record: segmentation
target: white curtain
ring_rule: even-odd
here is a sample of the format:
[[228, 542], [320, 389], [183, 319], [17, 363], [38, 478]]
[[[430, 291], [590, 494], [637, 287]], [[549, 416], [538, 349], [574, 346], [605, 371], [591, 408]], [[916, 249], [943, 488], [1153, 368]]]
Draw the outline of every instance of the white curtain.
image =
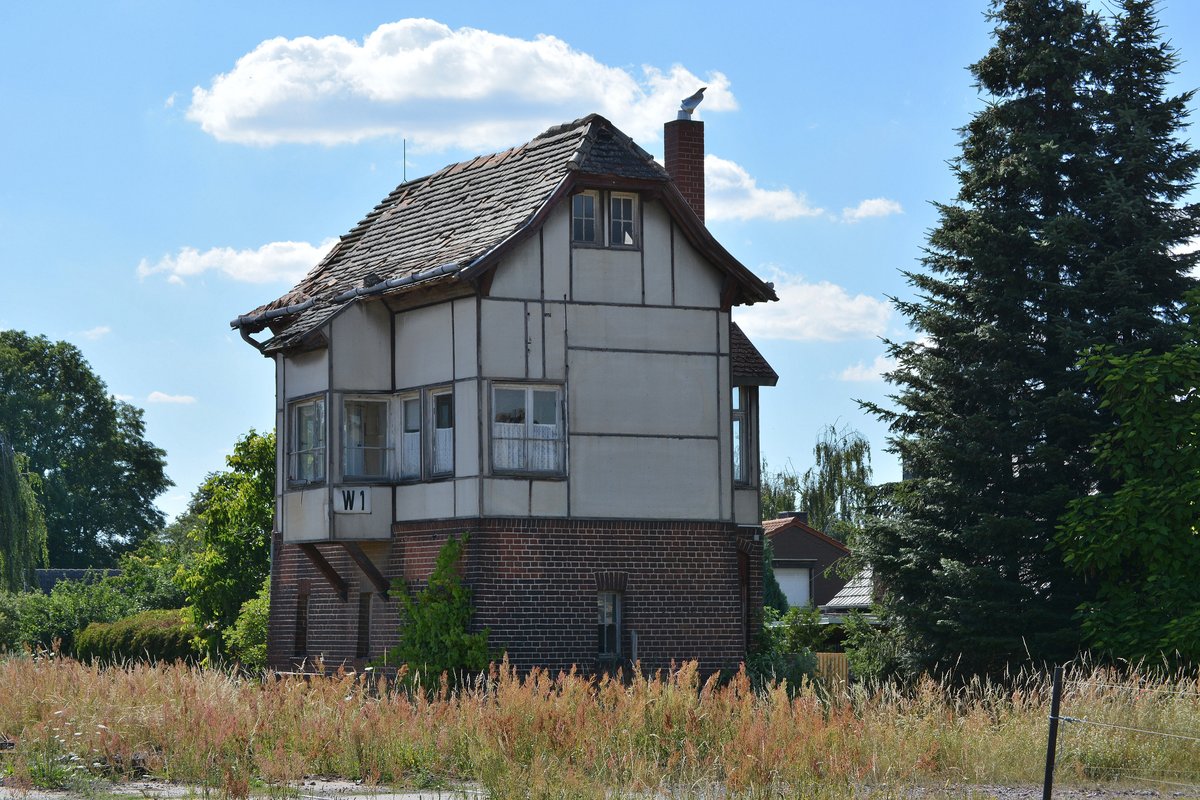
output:
[[420, 477], [420, 431], [403, 432], [401, 446], [401, 478], [415, 478]]
[[442, 474], [450, 473], [453, 469], [454, 428], [437, 428], [434, 433], [433, 454], [433, 473]]
[[554, 424], [530, 424], [529, 457], [528, 469], [535, 471], [555, 471], [559, 470], [558, 455], [558, 426]]
[[493, 463], [495, 468], [501, 470], [520, 470], [525, 468], [524, 459], [524, 445], [525, 423], [511, 423], [493, 422]]

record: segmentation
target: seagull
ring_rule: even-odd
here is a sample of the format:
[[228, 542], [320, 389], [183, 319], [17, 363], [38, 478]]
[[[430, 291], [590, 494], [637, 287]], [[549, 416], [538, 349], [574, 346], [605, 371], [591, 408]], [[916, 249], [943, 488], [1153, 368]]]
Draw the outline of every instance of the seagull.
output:
[[690, 119], [694, 111], [704, 98], [703, 96], [707, 87], [702, 87], [692, 95], [682, 101], [678, 116], [679, 119]]

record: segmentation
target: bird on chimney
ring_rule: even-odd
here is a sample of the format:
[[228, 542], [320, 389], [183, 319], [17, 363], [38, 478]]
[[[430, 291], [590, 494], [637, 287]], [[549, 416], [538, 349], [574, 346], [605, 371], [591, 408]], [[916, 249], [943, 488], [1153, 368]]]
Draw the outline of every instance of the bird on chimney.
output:
[[682, 100], [678, 116], [679, 119], [690, 119], [694, 111], [704, 98], [703, 96], [707, 87], [702, 87], [692, 95]]

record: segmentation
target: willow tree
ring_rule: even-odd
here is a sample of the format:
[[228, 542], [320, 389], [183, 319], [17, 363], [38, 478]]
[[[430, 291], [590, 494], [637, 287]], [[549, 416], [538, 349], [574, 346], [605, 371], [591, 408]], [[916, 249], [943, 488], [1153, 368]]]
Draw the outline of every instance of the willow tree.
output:
[[31, 483], [37, 477], [26, 473], [27, 459], [14, 451], [4, 436], [0, 433], [0, 589], [15, 592], [24, 590], [32, 585], [35, 569], [47, 562], [47, 532], [43, 513]]

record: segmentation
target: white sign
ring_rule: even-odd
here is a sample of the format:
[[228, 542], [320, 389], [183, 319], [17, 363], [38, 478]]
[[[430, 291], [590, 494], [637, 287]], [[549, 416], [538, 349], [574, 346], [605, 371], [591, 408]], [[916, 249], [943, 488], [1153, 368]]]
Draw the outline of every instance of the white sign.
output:
[[366, 513], [371, 513], [371, 487], [341, 487], [334, 490], [334, 507], [335, 513], [357, 514]]

